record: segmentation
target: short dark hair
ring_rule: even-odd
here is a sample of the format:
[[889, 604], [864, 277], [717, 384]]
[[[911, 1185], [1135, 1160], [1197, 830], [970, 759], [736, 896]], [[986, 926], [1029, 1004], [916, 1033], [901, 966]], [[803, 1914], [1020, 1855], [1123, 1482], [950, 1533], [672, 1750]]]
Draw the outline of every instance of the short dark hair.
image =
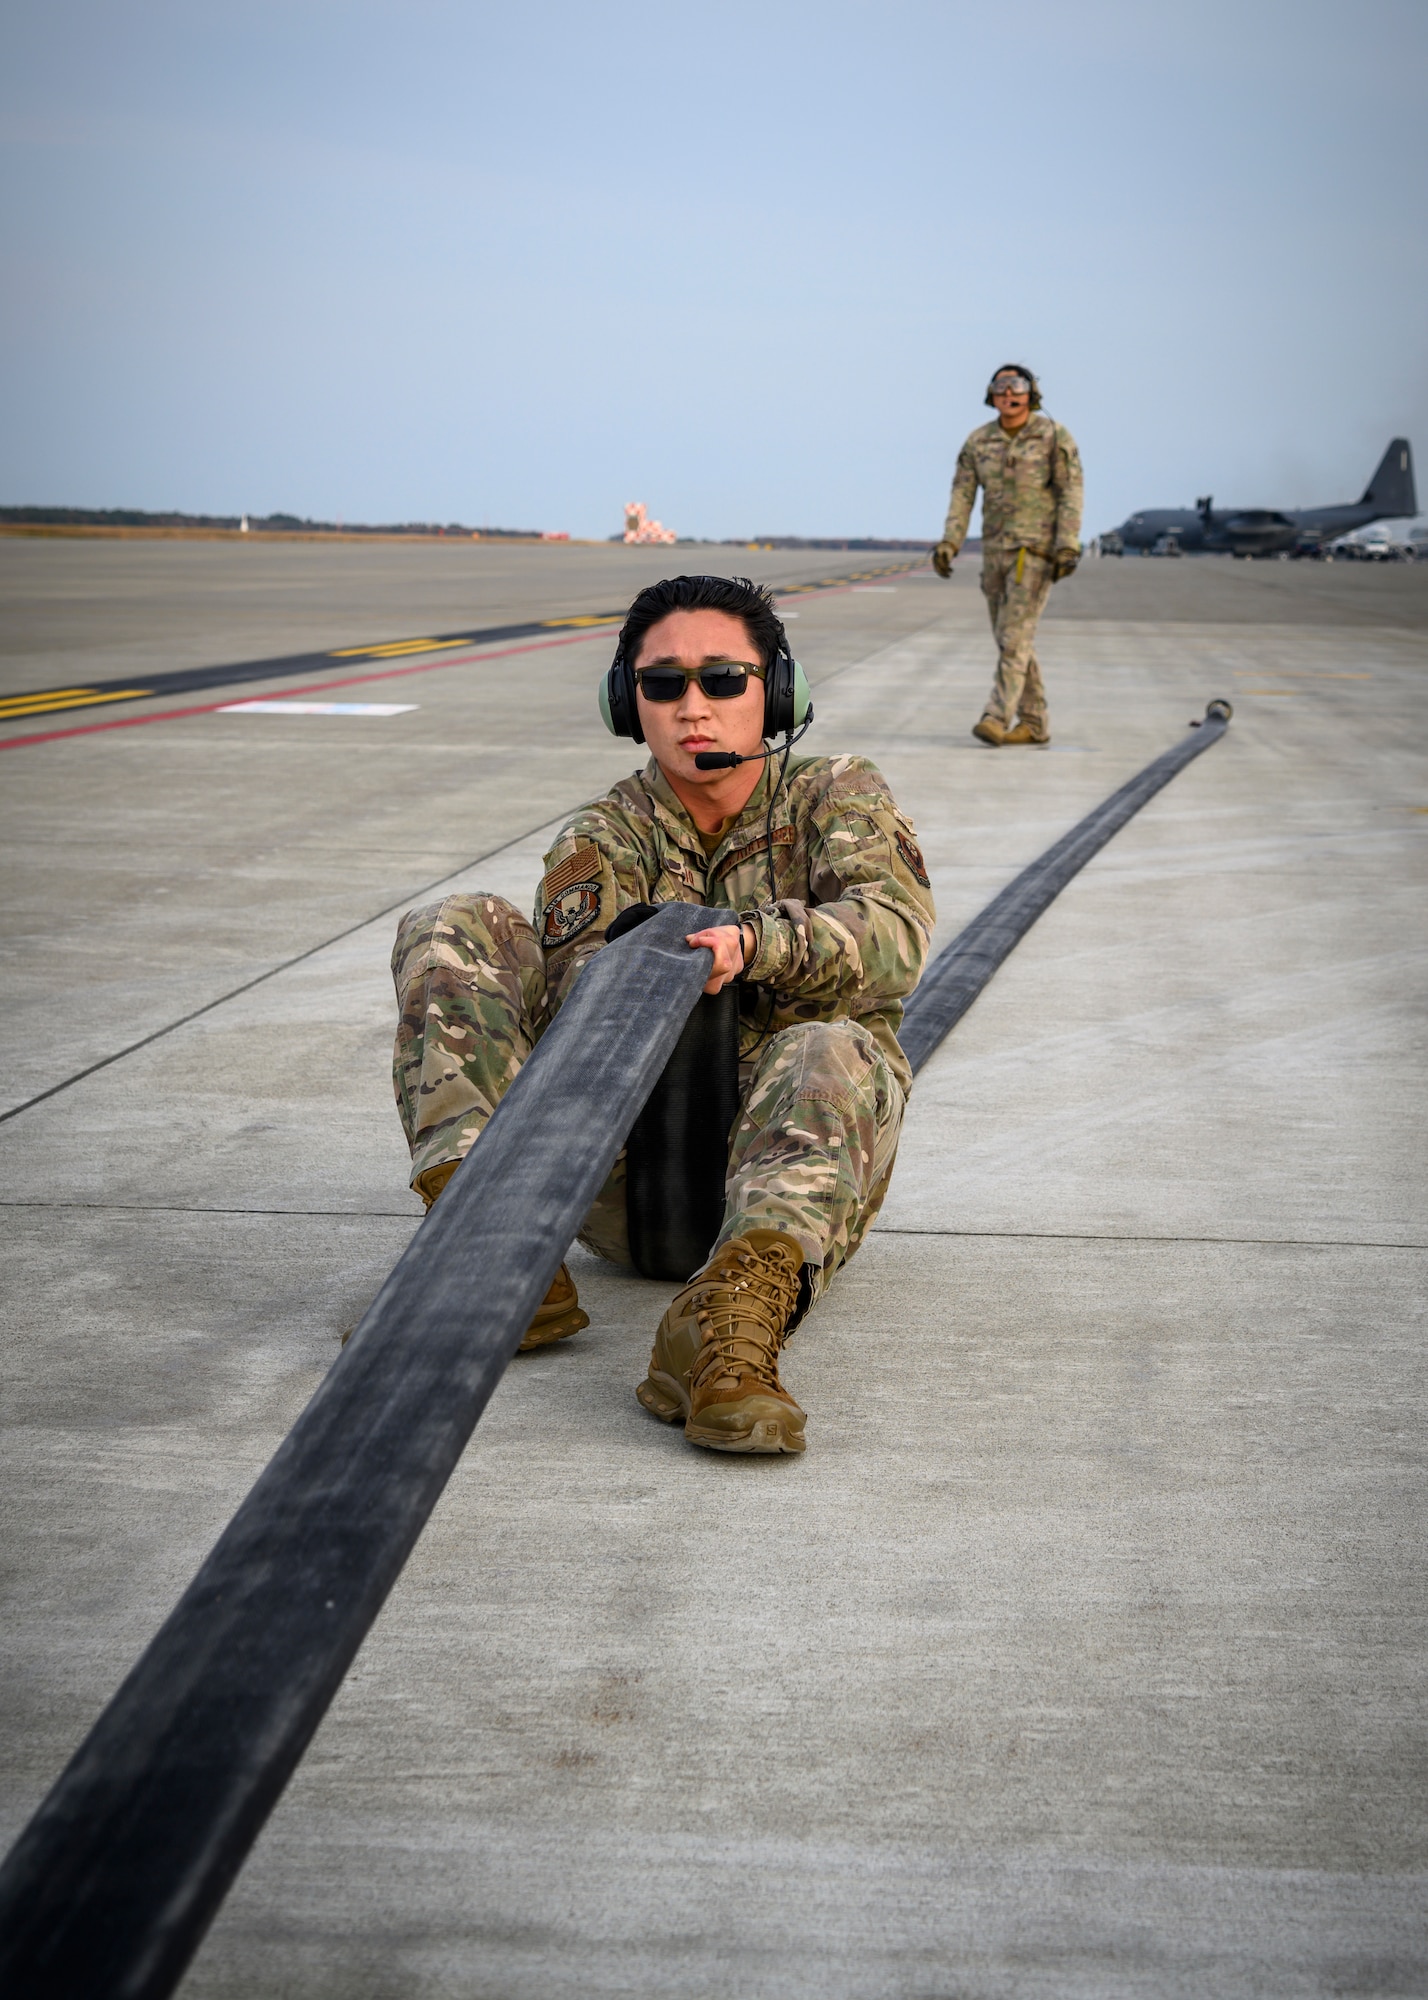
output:
[[643, 589], [633, 601], [620, 632], [617, 652], [633, 667], [646, 634], [651, 627], [673, 612], [710, 609], [740, 619], [766, 670], [771, 667], [781, 648], [787, 645], [785, 629], [774, 608], [772, 591], [745, 578], [702, 575], [682, 575], [662, 580]]

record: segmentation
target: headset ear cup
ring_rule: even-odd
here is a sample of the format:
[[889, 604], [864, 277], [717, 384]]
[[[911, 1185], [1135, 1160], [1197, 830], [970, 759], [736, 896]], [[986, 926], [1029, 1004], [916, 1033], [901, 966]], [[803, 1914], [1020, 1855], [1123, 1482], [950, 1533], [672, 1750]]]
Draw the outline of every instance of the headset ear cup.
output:
[[800, 664], [793, 661], [792, 726], [801, 727], [807, 719], [811, 711], [811, 691], [804, 672]]
[[645, 737], [639, 721], [633, 672], [623, 658], [617, 656], [600, 685], [599, 705], [602, 718], [612, 734], [631, 738], [643, 744]]
[[646, 739], [640, 722], [637, 698], [637, 685], [633, 669], [627, 661], [621, 660], [620, 671], [623, 696], [628, 723], [626, 733], [637, 743], [643, 744]]
[[793, 729], [795, 664], [785, 646], [780, 648], [766, 674], [763, 731], [765, 739], [789, 732]]

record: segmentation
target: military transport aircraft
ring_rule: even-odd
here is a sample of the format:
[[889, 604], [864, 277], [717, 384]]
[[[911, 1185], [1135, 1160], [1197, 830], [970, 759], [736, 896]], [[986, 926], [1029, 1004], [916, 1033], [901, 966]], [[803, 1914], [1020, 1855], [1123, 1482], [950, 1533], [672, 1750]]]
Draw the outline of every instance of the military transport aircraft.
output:
[[1163, 509], [1138, 512], [1100, 540], [1103, 554], [1174, 548], [1179, 552], [1228, 552], [1241, 557], [1262, 557], [1285, 553], [1311, 555], [1332, 539], [1378, 519], [1409, 516], [1418, 512], [1410, 443], [1402, 437], [1392, 440], [1359, 502], [1306, 510], [1216, 509], [1208, 496], [1198, 500], [1194, 509]]

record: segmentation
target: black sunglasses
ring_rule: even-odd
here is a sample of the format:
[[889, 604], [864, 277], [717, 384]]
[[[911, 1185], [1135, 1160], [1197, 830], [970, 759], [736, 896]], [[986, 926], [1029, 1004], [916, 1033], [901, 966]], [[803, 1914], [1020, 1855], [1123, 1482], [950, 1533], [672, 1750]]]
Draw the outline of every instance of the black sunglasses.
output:
[[671, 703], [681, 698], [689, 680], [697, 678], [705, 695], [714, 700], [738, 698], [747, 688], [750, 677], [762, 678], [762, 671], [740, 663], [717, 663], [690, 670], [661, 666], [636, 670], [636, 677], [641, 691], [647, 700], [658, 703]]

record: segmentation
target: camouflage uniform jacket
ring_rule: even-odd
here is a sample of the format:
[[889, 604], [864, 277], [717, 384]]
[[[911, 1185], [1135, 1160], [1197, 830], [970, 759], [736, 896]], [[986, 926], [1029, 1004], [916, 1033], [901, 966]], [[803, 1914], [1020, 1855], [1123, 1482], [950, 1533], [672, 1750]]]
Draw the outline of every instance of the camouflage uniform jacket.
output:
[[942, 539], [958, 550], [965, 538], [978, 486], [983, 490], [983, 547], [988, 551], [1025, 550], [1048, 559], [1058, 550], [1078, 547], [1083, 499], [1083, 476], [1077, 447], [1068, 430], [1045, 414], [1036, 411], [1017, 432], [1007, 433], [996, 419], [972, 432], [959, 452]]
[[880, 773], [867, 758], [841, 757], [792, 759], [774, 805], [773, 832], [777, 895], [770, 899], [767, 825], [771, 759], [748, 803], [727, 829], [711, 858], [698, 832], [654, 760], [574, 815], [548, 853], [533, 922], [544, 948], [550, 1009], [558, 1008], [579, 970], [600, 947], [613, 916], [631, 904], [681, 901], [740, 911], [757, 932], [757, 946], [743, 980], [741, 1052], [746, 1055], [774, 1032], [813, 1021], [858, 1020], [877, 1038], [905, 1092], [912, 1076], [896, 1036], [904, 997], [917, 985], [935, 917], [928, 877], [912, 823], [897, 807]]

